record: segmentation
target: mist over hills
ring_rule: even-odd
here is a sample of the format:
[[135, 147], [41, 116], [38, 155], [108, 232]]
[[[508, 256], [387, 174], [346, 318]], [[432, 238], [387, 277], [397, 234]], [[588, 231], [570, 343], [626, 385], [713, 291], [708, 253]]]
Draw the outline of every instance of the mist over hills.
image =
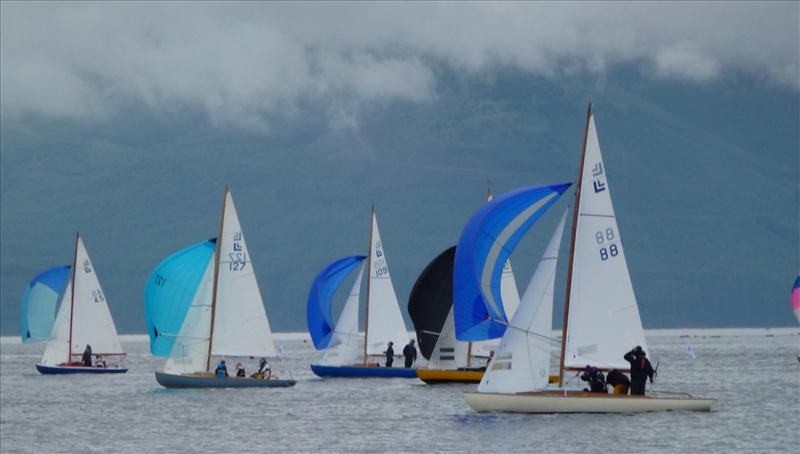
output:
[[[1, 260], [0, 312], [2, 336], [18, 333], [18, 301], [27, 282], [38, 271], [71, 261], [75, 230], [80, 229], [121, 333], [144, 333], [143, 288], [150, 271], [169, 253], [217, 234], [224, 182], [231, 186], [273, 330], [304, 331], [307, 289], [318, 271], [338, 257], [367, 252], [370, 206], [374, 204], [392, 276], [402, 311], [416, 276], [435, 255], [456, 242], [464, 222], [484, 200], [487, 184], [496, 194], [523, 186], [576, 180], [587, 100], [591, 98], [610, 187], [645, 328], [779, 326], [795, 323], [787, 299], [800, 264], [799, 198], [798, 194], [800, 97], [796, 91], [735, 74], [703, 85], [643, 77], [633, 67], [614, 70], [601, 79], [582, 74], [552, 80], [511, 68], [464, 75], [442, 66], [437, 75], [435, 98], [422, 102], [390, 101], [373, 103], [311, 102], [272, 122], [267, 133], [225, 128], [190, 110], [168, 117], [152, 113], [145, 106], [122, 101], [116, 114], [95, 122], [35, 117], [5, 120], [0, 124]], [[521, 294], [563, 210], [571, 203], [572, 190], [530, 231], [511, 258]], [[557, 272], [554, 326], [561, 326], [567, 234]]]

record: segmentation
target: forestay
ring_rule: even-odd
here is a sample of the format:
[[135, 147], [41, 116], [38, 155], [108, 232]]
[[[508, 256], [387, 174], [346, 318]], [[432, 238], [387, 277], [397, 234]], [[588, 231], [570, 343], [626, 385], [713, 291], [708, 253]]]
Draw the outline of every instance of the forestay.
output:
[[548, 382], [552, 339], [551, 337], [554, 284], [559, 248], [567, 215], [565, 211], [531, 279], [520, 305], [502, 339], [498, 349], [488, 367], [478, 388], [478, 392], [514, 393], [544, 388]]
[[105, 298], [96, 274], [95, 269], [80, 237], [78, 237], [77, 242], [74, 277], [72, 320], [72, 354], [79, 355], [83, 352], [86, 346], [90, 345], [94, 354], [108, 355], [124, 353], [119, 341], [118, 335]]
[[214, 331], [212, 341], [212, 355], [268, 357], [276, 357], [276, 351], [266, 313], [245, 239], [231, 193], [226, 191], [222, 230], [220, 237], [220, 253], [217, 289], [217, 299], [214, 320]]
[[164, 357], [169, 356], [176, 338], [192, 303], [213, 256], [216, 245], [216, 239], [210, 239], [173, 253], [161, 262], [152, 272], [145, 287], [145, 314], [150, 342], [150, 350], [153, 355]]
[[409, 338], [392, 283], [386, 258], [377, 223], [376, 215], [373, 210], [372, 219], [372, 230], [371, 234], [369, 282], [367, 300], [369, 305], [368, 314], [367, 347], [367, 353], [371, 355], [380, 355], [385, 351], [389, 340], [399, 347], [408, 342]]
[[503, 305], [500, 281], [504, 265], [522, 236], [571, 184], [562, 184], [524, 188], [501, 195], [479, 209], [470, 219], [463, 230], [456, 249], [453, 290], [456, 339], [464, 341], [476, 341], [502, 337], [508, 321]]
[[564, 363], [566, 368], [582, 368], [588, 364], [602, 368], [628, 368], [629, 364], [623, 359], [623, 355], [637, 344], [646, 349], [645, 339], [625, 257], [624, 250], [610, 195], [610, 190], [598, 140], [593, 117], [589, 116], [585, 154], [574, 243], [574, 251]]
[[70, 271], [70, 266], [62, 266], [49, 269], [36, 275], [25, 288], [20, 307], [20, 335], [23, 342], [41, 342], [49, 339], [51, 334], [56, 313], [56, 306], [69, 277]]

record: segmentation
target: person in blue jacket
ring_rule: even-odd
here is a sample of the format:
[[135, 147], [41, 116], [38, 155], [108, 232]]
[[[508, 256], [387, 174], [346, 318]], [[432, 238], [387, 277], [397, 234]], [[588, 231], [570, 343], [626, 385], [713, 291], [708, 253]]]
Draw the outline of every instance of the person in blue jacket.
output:
[[217, 366], [215, 370], [215, 374], [217, 378], [226, 378], [229, 376], [225, 360], [221, 360], [219, 364]]

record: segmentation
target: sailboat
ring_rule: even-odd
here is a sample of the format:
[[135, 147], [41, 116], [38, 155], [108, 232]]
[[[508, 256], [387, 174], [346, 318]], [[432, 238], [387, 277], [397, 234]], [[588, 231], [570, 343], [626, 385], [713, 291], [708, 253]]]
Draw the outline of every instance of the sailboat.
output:
[[[44, 353], [36, 368], [41, 374], [66, 374], [83, 373], [102, 374], [127, 372], [127, 368], [120, 364], [126, 355], [121, 346], [116, 329], [93, 265], [79, 232], [76, 236], [75, 254], [72, 267], [59, 267], [48, 270], [35, 277], [28, 287], [23, 298], [21, 328], [24, 342], [47, 341]], [[81, 362], [86, 347], [91, 346], [91, 365]], [[51, 315], [60, 296], [61, 303], [54, 320]], [[44, 335], [50, 329], [49, 335]]]
[[218, 377], [212, 369], [212, 357], [229, 358], [264, 358], [277, 356], [270, 328], [248, 249], [231, 193], [225, 184], [223, 207], [218, 237], [190, 246], [167, 257], [153, 271], [147, 282], [145, 292], [145, 308], [151, 352], [155, 355], [168, 358], [162, 368], [154, 374], [159, 385], [170, 388], [231, 388], [254, 387], [288, 387], [296, 385], [296, 380], [279, 378], [273, 374], [248, 375], [244, 377], [226, 376]]
[[796, 318], [800, 321], [800, 276], [799, 274], [794, 283], [791, 295], [791, 306], [794, 314]]
[[[452, 383], [479, 383], [485, 370], [487, 362], [491, 354], [497, 347], [498, 342], [490, 341], [464, 343], [456, 340], [453, 316], [453, 268], [456, 246], [452, 246], [440, 254], [422, 271], [414, 285], [409, 297], [408, 310], [416, 331], [420, 352], [428, 361], [427, 367], [417, 369], [417, 376], [427, 384]], [[501, 275], [500, 288], [504, 308], [509, 317], [515, 312], [520, 300], [512, 268], [510, 262], [506, 261]], [[493, 199], [490, 189], [487, 193], [487, 203]]]
[[[392, 282], [377, 223], [376, 213], [373, 206], [371, 218], [371, 230], [368, 256], [355, 256], [339, 259], [328, 265], [317, 275], [310, 289], [307, 304], [307, 320], [309, 332], [316, 349], [326, 351], [321, 363], [311, 365], [312, 372], [321, 377], [357, 377], [416, 378], [416, 369], [400, 367], [382, 367], [380, 361], [390, 341], [394, 343], [394, 349], [399, 352], [409, 337], [399, 306]], [[334, 294], [348, 274], [361, 264], [360, 269], [337, 323], [333, 325], [331, 307]], [[368, 272], [367, 293], [365, 301], [365, 328], [363, 336], [358, 330], [358, 305], [365, 261]]]
[[[533, 277], [520, 309], [508, 325], [501, 341], [500, 349], [494, 357], [476, 392], [465, 392], [465, 401], [473, 410], [536, 413], [608, 412], [613, 413], [676, 410], [710, 411], [715, 403], [714, 399], [697, 399], [687, 395], [673, 394], [669, 397], [635, 396], [583, 392], [580, 388], [566, 386], [564, 380], [566, 372], [583, 369], [587, 364], [605, 370], [616, 369], [627, 370], [630, 366], [622, 357], [636, 344], [646, 349], [645, 338], [626, 262], [590, 105], [587, 112], [584, 142], [573, 214], [561, 350], [558, 387], [549, 387], [547, 380], [551, 346], [550, 329], [555, 269], [564, 218], [554, 234]], [[499, 238], [492, 247], [514, 248]], [[468, 324], [463, 329], [468, 335], [476, 330]], [[505, 224], [504, 220], [490, 220], [484, 222]]]

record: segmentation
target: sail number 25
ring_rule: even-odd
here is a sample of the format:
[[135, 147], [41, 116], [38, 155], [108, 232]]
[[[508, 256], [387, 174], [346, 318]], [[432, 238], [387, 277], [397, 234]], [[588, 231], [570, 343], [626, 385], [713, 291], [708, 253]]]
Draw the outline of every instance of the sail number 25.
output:
[[616, 238], [613, 229], [609, 227], [604, 230], [598, 231], [595, 234], [596, 243], [599, 245], [603, 245], [599, 250], [600, 258], [604, 261], [611, 257], [616, 257], [619, 252], [617, 244], [612, 243]]

